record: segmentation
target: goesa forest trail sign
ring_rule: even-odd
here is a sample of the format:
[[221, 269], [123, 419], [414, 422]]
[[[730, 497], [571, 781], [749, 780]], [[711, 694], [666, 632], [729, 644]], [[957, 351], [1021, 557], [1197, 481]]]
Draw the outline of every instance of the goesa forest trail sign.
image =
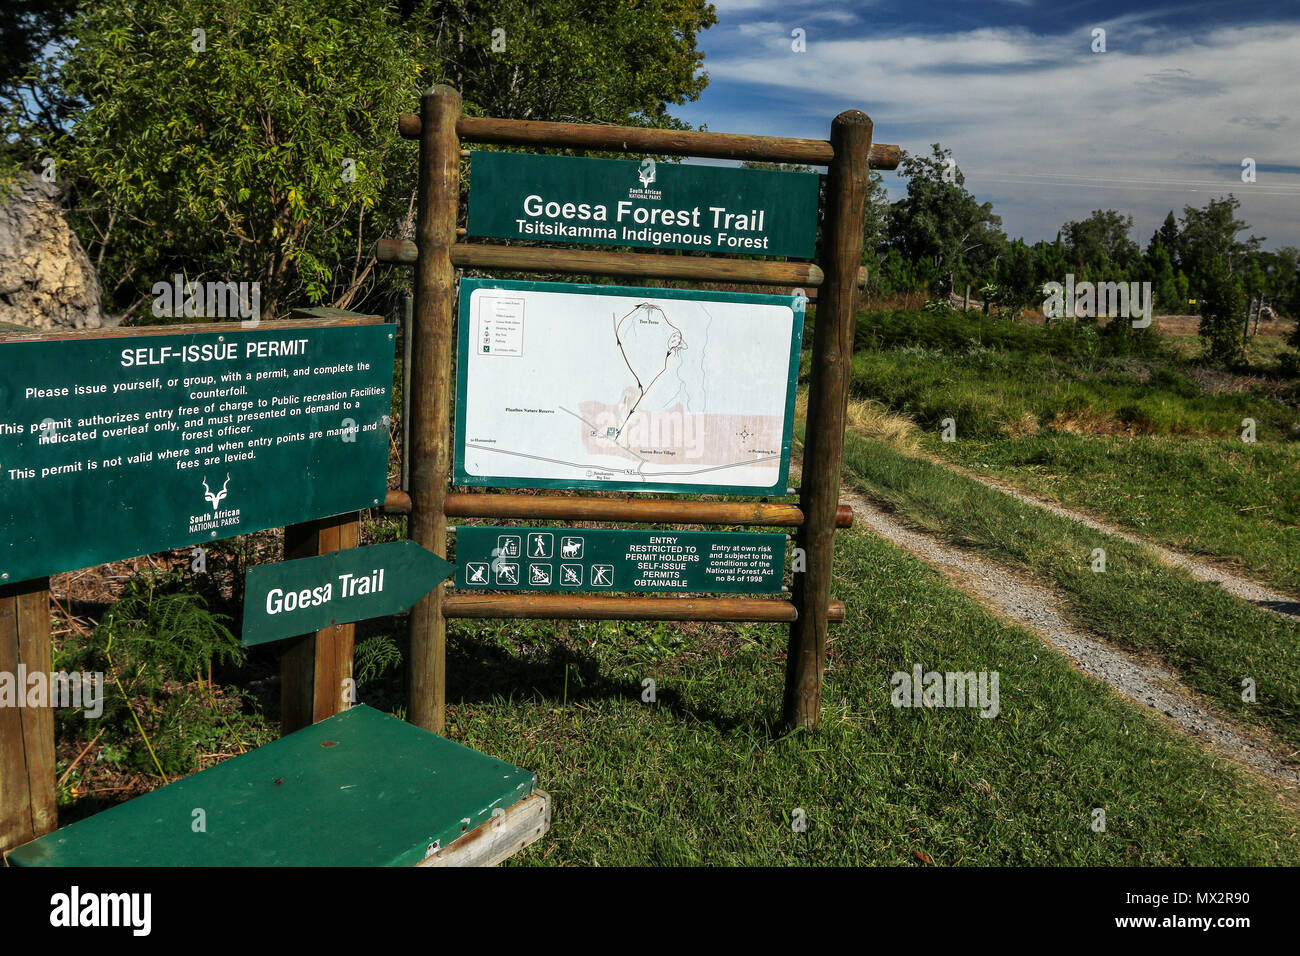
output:
[[10, 583], [129, 557], [380, 505], [385, 497], [394, 342], [391, 325], [366, 325], [86, 338], [0, 343], [0, 528], [0, 581]]
[[802, 318], [801, 299], [790, 296], [473, 279], [460, 282], [459, 355], [456, 412], [455, 484], [759, 495], [786, 494]]
[[472, 155], [468, 234], [480, 236], [807, 258], [814, 256], [820, 176], [816, 174], [669, 163], [475, 151]]

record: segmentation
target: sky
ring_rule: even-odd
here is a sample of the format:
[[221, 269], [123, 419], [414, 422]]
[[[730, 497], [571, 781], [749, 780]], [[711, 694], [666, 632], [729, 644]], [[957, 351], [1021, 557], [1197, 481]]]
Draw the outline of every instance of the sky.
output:
[[[927, 155], [936, 141], [950, 148], [971, 192], [981, 201], [991, 201], [1009, 236], [1051, 240], [1065, 221], [1084, 219], [1093, 209], [1115, 208], [1135, 218], [1133, 237], [1144, 247], [1167, 213], [1232, 193], [1243, 202], [1239, 214], [1267, 249], [1300, 244], [1300, 3], [1296, 0], [1228, 2], [1047, 2], [1043, 0], [713, 0], [719, 22], [698, 37], [710, 83], [697, 101], [671, 110], [679, 118], [714, 131], [828, 138], [830, 120], [843, 109], [861, 109], [873, 119], [875, 140]], [[889, 170], [882, 174], [892, 200], [902, 197], [906, 182]], [[1243, 160], [1254, 159], [1255, 183], [1243, 182]], [[803, 30], [805, 51], [796, 53], [794, 31]], [[1104, 52], [1096, 51], [1097, 30], [1104, 30]]]

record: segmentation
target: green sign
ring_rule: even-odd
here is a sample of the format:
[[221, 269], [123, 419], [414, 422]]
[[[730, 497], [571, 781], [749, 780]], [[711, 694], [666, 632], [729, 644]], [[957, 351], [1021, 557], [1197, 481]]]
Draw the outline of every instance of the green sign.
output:
[[460, 284], [454, 484], [752, 495], [786, 495], [803, 311], [798, 297], [572, 284], [464, 279]]
[[222, 323], [220, 331], [0, 343], [0, 581], [9, 583], [382, 504], [386, 492], [394, 341], [392, 325], [244, 329]]
[[660, 162], [617, 160], [514, 153], [475, 151], [471, 157], [468, 232], [474, 236], [674, 249], [690, 249], [713, 253], [813, 258], [815, 250], [820, 177], [816, 174]]
[[698, 532], [522, 527], [481, 527], [460, 525], [456, 529], [457, 587], [469, 589], [567, 591], [652, 591], [778, 593], [782, 590], [786, 536], [778, 533]]
[[242, 644], [248, 646], [318, 631], [328, 626], [387, 616], [406, 610], [454, 571], [454, 565], [414, 542], [407, 540], [346, 549], [319, 556], [250, 567], [246, 576]]

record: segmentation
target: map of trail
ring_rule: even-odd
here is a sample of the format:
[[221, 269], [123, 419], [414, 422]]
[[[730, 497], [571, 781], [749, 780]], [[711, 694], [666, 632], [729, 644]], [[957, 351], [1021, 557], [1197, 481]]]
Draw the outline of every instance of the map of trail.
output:
[[546, 283], [511, 289], [509, 283], [466, 280], [462, 284], [462, 381], [463, 423], [457, 441], [458, 480], [482, 484], [531, 484], [538, 480], [652, 490], [655, 484], [773, 489], [782, 482], [788, 454], [786, 420], [791, 405], [792, 339], [801, 329], [801, 318], [783, 298], [765, 297], [781, 304], [735, 301], [724, 294], [702, 293], [690, 299], [653, 296], [655, 290], [615, 289], [616, 294], [549, 290]]

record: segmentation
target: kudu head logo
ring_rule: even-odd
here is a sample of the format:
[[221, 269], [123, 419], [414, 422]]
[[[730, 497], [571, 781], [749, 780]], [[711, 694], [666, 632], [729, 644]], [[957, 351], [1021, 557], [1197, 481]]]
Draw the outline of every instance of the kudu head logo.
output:
[[220, 503], [227, 495], [230, 478], [229, 474], [227, 474], [225, 483], [220, 491], [214, 494], [210, 489], [204, 477], [203, 482], [205, 490], [205, 497], [211, 504], [214, 512], [217, 511]]
[[640, 164], [638, 173], [641, 184], [643, 188], [648, 186], [655, 181], [656, 176], [655, 161], [649, 158], [645, 158]]

